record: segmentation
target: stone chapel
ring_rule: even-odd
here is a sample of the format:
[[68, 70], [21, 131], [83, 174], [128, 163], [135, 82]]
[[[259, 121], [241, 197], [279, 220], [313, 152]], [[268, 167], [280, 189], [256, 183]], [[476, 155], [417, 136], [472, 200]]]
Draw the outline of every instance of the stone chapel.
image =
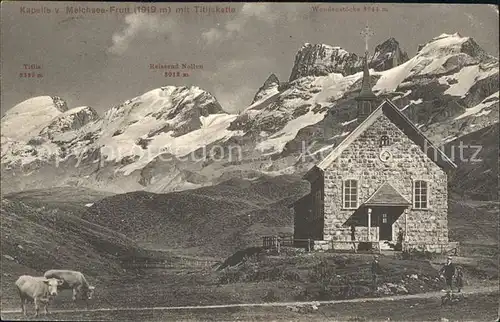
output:
[[365, 51], [362, 85], [357, 101], [357, 127], [319, 163], [313, 166], [303, 177], [311, 183], [311, 191], [292, 205], [294, 212], [294, 240], [314, 239], [314, 249], [350, 249], [368, 245], [380, 249], [391, 249], [402, 236], [402, 250], [417, 249], [422, 251], [445, 252], [451, 248], [448, 237], [448, 198], [447, 181], [449, 172], [455, 169], [456, 165], [437, 147], [388, 99], [381, 100], [372, 92], [368, 66], [368, 50]]

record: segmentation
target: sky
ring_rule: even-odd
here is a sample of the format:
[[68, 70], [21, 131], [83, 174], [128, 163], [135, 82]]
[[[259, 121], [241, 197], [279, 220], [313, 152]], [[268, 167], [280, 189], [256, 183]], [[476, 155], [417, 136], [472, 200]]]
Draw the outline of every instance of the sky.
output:
[[[411, 57], [415, 54], [418, 46], [443, 33], [455, 33], [474, 38], [479, 45], [489, 53], [498, 57], [498, 7], [484, 4], [428, 4], [254, 3], [165, 3], [47, 2], [1, 2], [1, 114], [17, 104], [32, 97], [45, 95], [59, 96], [68, 102], [68, 107], [91, 106], [101, 115], [110, 108], [150, 90], [167, 85], [184, 86], [197, 86], [212, 93], [227, 112], [236, 113], [250, 104], [258, 89], [272, 72], [283, 82], [289, 78], [297, 51], [305, 43], [322, 43], [341, 47], [350, 52], [362, 54], [364, 50], [364, 41], [359, 32], [368, 24], [374, 33], [370, 43], [371, 48], [393, 36]], [[203, 65], [182, 77], [166, 77], [163, 70], [150, 69], [150, 64], [177, 64]], [[19, 77], [26, 72], [35, 72], [36, 78]], [[41, 69], [27, 70], [25, 64], [39, 65]], [[205, 7], [225, 12], [202, 12], [201, 7]], [[106, 10], [102, 13], [84, 11], [91, 8]], [[317, 6], [331, 10], [319, 12], [312, 10]]]

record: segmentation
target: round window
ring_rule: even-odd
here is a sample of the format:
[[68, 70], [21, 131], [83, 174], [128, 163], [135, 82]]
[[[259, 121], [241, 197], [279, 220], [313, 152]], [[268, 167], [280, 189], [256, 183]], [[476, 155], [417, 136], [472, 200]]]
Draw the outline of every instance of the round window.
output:
[[379, 155], [380, 160], [383, 162], [387, 162], [391, 160], [392, 160], [392, 154], [391, 152], [386, 150], [382, 150]]

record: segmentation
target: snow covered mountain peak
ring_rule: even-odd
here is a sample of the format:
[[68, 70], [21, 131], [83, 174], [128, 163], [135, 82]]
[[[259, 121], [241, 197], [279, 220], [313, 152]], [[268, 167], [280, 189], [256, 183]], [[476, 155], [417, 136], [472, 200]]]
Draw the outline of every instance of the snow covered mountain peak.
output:
[[105, 132], [111, 134], [119, 132], [123, 133], [129, 129], [142, 135], [152, 136], [158, 133], [166, 133], [173, 130], [173, 135], [181, 135], [200, 127], [200, 116], [208, 116], [214, 114], [225, 113], [220, 105], [213, 95], [197, 87], [185, 87], [168, 86], [154, 89], [114, 107], [104, 114], [103, 121], [106, 125]]
[[1, 120], [2, 136], [17, 140], [26, 140], [38, 134], [51, 120], [67, 111], [68, 109], [66, 102], [59, 97], [43, 96], [31, 98], [16, 105], [7, 111]]
[[268, 77], [264, 83], [259, 89], [254, 97], [251, 104], [255, 104], [254, 103], [272, 95], [278, 93], [278, 89], [280, 84], [278, 77], [273, 73]]
[[424, 45], [421, 45], [417, 54], [429, 56], [438, 56], [456, 54], [466, 54], [474, 58], [482, 59], [491, 57], [470, 37], [463, 37], [458, 32], [453, 34], [446, 34], [444, 33], [439, 36], [434, 38]]
[[65, 132], [77, 130], [81, 128], [90, 122], [95, 121], [99, 119], [99, 115], [92, 107], [88, 106], [79, 106], [81, 107], [72, 108], [57, 116], [45, 127], [39, 132], [40, 136], [45, 137], [52, 139]]
[[403, 51], [400, 47], [399, 42], [394, 38], [392, 37], [375, 47], [375, 51], [373, 55], [369, 60], [369, 67], [377, 71], [384, 71], [400, 65], [405, 62], [409, 60], [407, 53]]
[[[415, 77], [429, 77], [443, 76], [437, 82], [452, 87], [444, 93], [464, 96], [474, 83], [483, 79], [487, 79], [498, 73], [498, 59], [488, 55], [471, 37], [463, 37], [457, 33], [453, 34], [443, 34], [420, 46], [419, 50], [415, 56], [401, 65], [379, 74], [380, 78], [373, 88], [374, 91], [387, 92], [391, 92], [401, 85], [404, 85], [403, 81], [407, 81]], [[460, 77], [463, 82], [458, 81]]]
[[[322, 44], [304, 44], [296, 55], [289, 82], [281, 82], [272, 71], [257, 92], [251, 104], [237, 115], [226, 113], [213, 95], [196, 86], [166, 86], [153, 89], [109, 109], [101, 118], [88, 106], [69, 109], [60, 98], [42, 97], [30, 99], [10, 110], [2, 120], [2, 182], [10, 191], [66, 185], [84, 186], [117, 192], [125, 192], [144, 189], [156, 192], [179, 190], [213, 184], [232, 177], [246, 178], [287, 173], [300, 173], [330, 151], [356, 127], [356, 99], [362, 83], [362, 58], [339, 47]], [[441, 34], [427, 42], [414, 57], [408, 58], [395, 38], [389, 38], [377, 46], [369, 58], [370, 74], [374, 92], [391, 98], [411, 120], [438, 144], [498, 123], [498, 59], [488, 56], [472, 39], [456, 34]], [[305, 150], [309, 152], [308, 159], [301, 156]], [[319, 158], [312, 161], [311, 154]]]
[[458, 32], [456, 32], [452, 34], [442, 33], [442, 34], [438, 36], [433, 38], [431, 41], [432, 41], [445, 38], [465, 38]]
[[[289, 81], [293, 81], [301, 77], [312, 76], [326, 76], [330, 73], [338, 73], [344, 76], [352, 75], [362, 70], [363, 62], [363, 57], [349, 52], [338, 46], [332, 46], [324, 44], [315, 44], [305, 43], [299, 50], [296, 55], [294, 64]], [[408, 57], [406, 53], [402, 51], [397, 40], [393, 38], [392, 37], [375, 47], [375, 53], [369, 57], [369, 67], [377, 71], [383, 71], [399, 65], [407, 61]]]
[[455, 51], [452, 53], [456, 53], [460, 52], [462, 44], [470, 39], [467, 37], [462, 37], [457, 33], [453, 34], [442, 34], [439, 36], [434, 38], [429, 42], [420, 50], [419, 54], [433, 54], [440, 50], [448, 50]]
[[361, 66], [357, 55], [348, 52], [340, 47], [321, 44], [313, 44], [305, 43], [299, 50], [296, 55], [294, 65], [289, 80], [291, 82], [301, 77], [310, 76], [325, 76], [332, 72], [339, 73], [346, 75], [351, 74], [353, 68], [360, 68]]

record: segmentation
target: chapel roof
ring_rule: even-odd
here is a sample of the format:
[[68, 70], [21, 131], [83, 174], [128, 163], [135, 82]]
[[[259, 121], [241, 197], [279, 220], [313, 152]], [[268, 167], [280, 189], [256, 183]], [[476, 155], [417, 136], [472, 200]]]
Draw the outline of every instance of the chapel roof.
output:
[[316, 166], [323, 171], [330, 166], [342, 152], [362, 134], [381, 116], [384, 115], [413, 142], [420, 147], [423, 152], [434, 162], [444, 170], [455, 169], [457, 166], [446, 154], [429, 140], [422, 131], [415, 126], [411, 120], [407, 118], [391, 100], [383, 99], [385, 100], [338, 145]]

